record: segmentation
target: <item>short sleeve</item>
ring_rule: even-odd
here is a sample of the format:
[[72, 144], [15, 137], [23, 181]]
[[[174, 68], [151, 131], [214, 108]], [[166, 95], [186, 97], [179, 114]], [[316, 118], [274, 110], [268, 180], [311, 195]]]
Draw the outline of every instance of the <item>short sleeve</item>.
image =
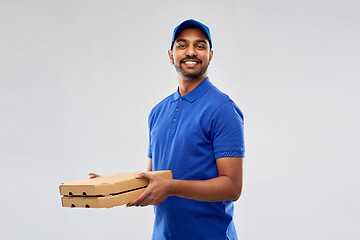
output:
[[215, 158], [216, 159], [224, 157], [245, 157], [244, 129], [243, 115], [241, 111], [238, 107], [233, 101], [229, 100], [218, 107], [214, 114], [210, 123], [211, 125], [211, 136]]

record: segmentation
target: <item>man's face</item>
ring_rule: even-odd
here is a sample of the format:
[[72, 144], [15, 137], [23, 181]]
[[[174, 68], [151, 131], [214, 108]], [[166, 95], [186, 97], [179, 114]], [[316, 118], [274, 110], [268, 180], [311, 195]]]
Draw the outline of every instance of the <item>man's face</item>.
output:
[[174, 43], [173, 49], [169, 50], [169, 56], [172, 63], [175, 66], [176, 70], [181, 77], [187, 80], [196, 79], [206, 76], [207, 69], [212, 57], [213, 53], [210, 49], [210, 45], [208, 40], [206, 36], [200, 29], [194, 28], [188, 28], [180, 32], [176, 39]]

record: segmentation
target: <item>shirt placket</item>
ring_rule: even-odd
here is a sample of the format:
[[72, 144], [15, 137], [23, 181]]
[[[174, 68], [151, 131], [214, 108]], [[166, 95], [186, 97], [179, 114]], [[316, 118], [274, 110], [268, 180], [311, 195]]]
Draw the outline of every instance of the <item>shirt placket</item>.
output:
[[182, 108], [184, 100], [183, 98], [179, 98], [176, 105], [175, 104], [175, 108], [172, 115], [170, 129], [175, 130], [177, 128], [179, 121], [180, 115]]

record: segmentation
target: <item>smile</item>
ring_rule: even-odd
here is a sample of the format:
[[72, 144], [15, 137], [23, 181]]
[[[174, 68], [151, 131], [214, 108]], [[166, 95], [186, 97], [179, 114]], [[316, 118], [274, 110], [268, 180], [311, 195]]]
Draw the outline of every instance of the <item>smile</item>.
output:
[[184, 63], [188, 65], [194, 65], [198, 63], [199, 62], [191, 61], [185, 61]]

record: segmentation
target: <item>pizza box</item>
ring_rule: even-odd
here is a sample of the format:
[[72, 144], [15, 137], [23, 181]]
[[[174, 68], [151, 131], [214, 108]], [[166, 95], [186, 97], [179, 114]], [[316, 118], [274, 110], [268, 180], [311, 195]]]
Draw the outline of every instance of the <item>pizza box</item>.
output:
[[[148, 181], [144, 179], [138, 179], [134, 177], [141, 172], [133, 172], [129, 173], [121, 173], [103, 176], [95, 178], [63, 183], [59, 187], [60, 191], [60, 195], [63, 195], [62, 200], [62, 206], [65, 207], [100, 208], [108, 208], [125, 204], [130, 202], [137, 198], [145, 189], [148, 185]], [[172, 173], [170, 169], [165, 171], [151, 171], [146, 173], [163, 177], [168, 179], [172, 179]]]

